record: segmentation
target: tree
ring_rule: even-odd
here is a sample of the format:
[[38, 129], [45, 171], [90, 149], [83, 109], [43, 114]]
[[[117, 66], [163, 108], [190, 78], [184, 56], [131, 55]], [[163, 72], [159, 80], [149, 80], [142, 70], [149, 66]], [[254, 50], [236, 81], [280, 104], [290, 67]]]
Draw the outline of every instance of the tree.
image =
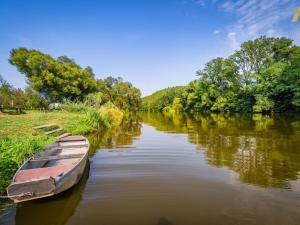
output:
[[102, 95], [102, 103], [106, 103], [110, 101], [119, 108], [125, 110], [131, 110], [136, 111], [134, 110], [140, 109], [139, 108], [141, 104], [141, 93], [139, 89], [135, 87], [130, 83], [128, 82], [124, 82], [122, 78], [118, 77], [119, 78], [114, 78], [110, 76], [108, 78], [102, 79], [97, 80], [97, 85], [98, 93], [99, 91]]
[[21, 89], [12, 89], [11, 92], [11, 107], [16, 109], [19, 112], [26, 107], [26, 104], [27, 98], [23, 90]]
[[10, 107], [11, 103], [11, 93], [12, 87], [0, 74], [0, 108], [1, 112], [4, 108], [6, 108]]
[[22, 89], [17, 89], [12, 86], [6, 81], [5, 81], [1, 75], [0, 76], [0, 108], [1, 112], [4, 108], [14, 108], [18, 110], [20, 113], [21, 109], [22, 109], [26, 107], [25, 105], [26, 105], [27, 98], [25, 94]]
[[142, 100], [142, 110], [149, 111], [161, 111], [167, 106], [171, 106], [173, 102], [176, 97], [183, 99], [181, 96], [184, 91], [185, 87], [181, 86], [174, 86], [176, 87], [171, 87], [160, 90], [156, 92], [149, 96], [144, 97]]
[[35, 91], [32, 87], [28, 86], [27, 86], [25, 90], [25, 94], [27, 98], [26, 107], [30, 109], [35, 109], [48, 108], [49, 103], [39, 92]]
[[300, 47], [293, 45], [293, 40], [286, 38], [269, 38], [263, 36], [257, 39], [245, 42], [242, 44], [240, 49], [227, 59], [219, 58], [213, 59], [205, 65], [204, 69], [197, 72], [199, 79], [190, 84], [183, 95], [184, 99], [184, 108], [189, 110], [204, 111], [218, 111], [271, 112], [275, 111], [280, 112], [288, 110], [296, 110], [300, 108]]
[[72, 60], [65, 56], [58, 57], [56, 60], [49, 55], [48, 55], [36, 50], [29, 50], [25, 48], [11, 49], [9, 62], [17, 67], [18, 70], [25, 75], [31, 87], [40, 93], [48, 99], [52, 101], [60, 101], [63, 99], [75, 100], [73, 99], [83, 99], [88, 94], [95, 91], [96, 85], [95, 81], [89, 71], [83, 69]]
[[196, 83], [195, 88], [198, 96], [200, 94], [200, 105], [193, 109], [197, 111], [205, 111], [209, 110], [214, 111], [228, 111], [232, 110], [235, 106], [236, 99], [240, 81], [238, 73], [238, 68], [232, 59], [225, 59], [220, 57], [210, 61], [205, 65], [204, 69], [197, 72], [197, 74], [200, 78]]

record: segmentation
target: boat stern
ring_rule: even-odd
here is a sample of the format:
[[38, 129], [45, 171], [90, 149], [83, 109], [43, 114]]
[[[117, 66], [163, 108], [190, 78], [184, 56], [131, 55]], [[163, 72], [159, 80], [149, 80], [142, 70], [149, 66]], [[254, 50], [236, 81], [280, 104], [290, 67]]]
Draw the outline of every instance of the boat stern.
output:
[[26, 201], [36, 199], [53, 195], [56, 187], [55, 184], [55, 180], [51, 177], [43, 177], [45, 178], [33, 179], [35, 180], [17, 182], [13, 182], [8, 186], [7, 191], [7, 195], [13, 200], [17, 203], [18, 202]]

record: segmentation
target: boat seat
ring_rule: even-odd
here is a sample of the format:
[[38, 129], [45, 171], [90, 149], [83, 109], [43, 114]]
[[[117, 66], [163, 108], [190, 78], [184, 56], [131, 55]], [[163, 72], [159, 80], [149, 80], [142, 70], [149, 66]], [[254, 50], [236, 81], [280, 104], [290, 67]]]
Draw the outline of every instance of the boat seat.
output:
[[73, 135], [74, 136], [67, 136], [62, 138], [57, 141], [61, 142], [65, 142], [80, 141], [84, 141], [86, 140], [84, 136], [78, 135], [77, 136]]
[[81, 153], [78, 153], [80, 154], [66, 154], [54, 156], [50, 156], [34, 158], [29, 161], [30, 162], [46, 161], [57, 160], [67, 159], [80, 158], [85, 154]]
[[62, 165], [51, 167], [38, 168], [32, 169], [20, 170], [17, 174], [15, 180], [15, 182], [29, 181], [29, 180], [42, 178], [43, 177], [52, 177], [55, 179], [59, 177], [61, 175], [67, 172], [75, 166], [71, 164], [68, 165]]

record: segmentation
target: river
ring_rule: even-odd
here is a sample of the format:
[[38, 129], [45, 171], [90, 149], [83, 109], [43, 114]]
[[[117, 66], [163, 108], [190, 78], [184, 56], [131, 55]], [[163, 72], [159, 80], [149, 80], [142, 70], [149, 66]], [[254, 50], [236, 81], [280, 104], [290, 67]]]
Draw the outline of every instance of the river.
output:
[[136, 116], [129, 116], [121, 126], [104, 133], [90, 135], [89, 139], [91, 143], [90, 162], [80, 183], [69, 191], [52, 198], [17, 205], [6, 203], [0, 206], [0, 224], [7, 225], [110, 225], [248, 225], [285, 225], [300, 224], [300, 116], [290, 114], [285, 116], [279, 115], [265, 116], [257, 114], [235, 115], [210, 114], [206, 115], [164, 115], [157, 113], [141, 113]]

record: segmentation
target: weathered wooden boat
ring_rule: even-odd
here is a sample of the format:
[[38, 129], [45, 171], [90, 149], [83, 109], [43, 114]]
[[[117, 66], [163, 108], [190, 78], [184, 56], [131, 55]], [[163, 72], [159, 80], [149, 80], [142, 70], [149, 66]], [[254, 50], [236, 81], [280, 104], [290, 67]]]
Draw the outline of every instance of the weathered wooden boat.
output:
[[64, 136], [60, 138], [55, 142], [51, 144], [40, 154], [28, 160], [19, 168], [14, 177], [12, 183], [8, 186], [7, 191], [8, 196], [17, 203], [20, 202], [53, 196], [66, 190], [78, 183], [82, 176], [88, 159], [89, 142], [84, 136], [72, 136]]

